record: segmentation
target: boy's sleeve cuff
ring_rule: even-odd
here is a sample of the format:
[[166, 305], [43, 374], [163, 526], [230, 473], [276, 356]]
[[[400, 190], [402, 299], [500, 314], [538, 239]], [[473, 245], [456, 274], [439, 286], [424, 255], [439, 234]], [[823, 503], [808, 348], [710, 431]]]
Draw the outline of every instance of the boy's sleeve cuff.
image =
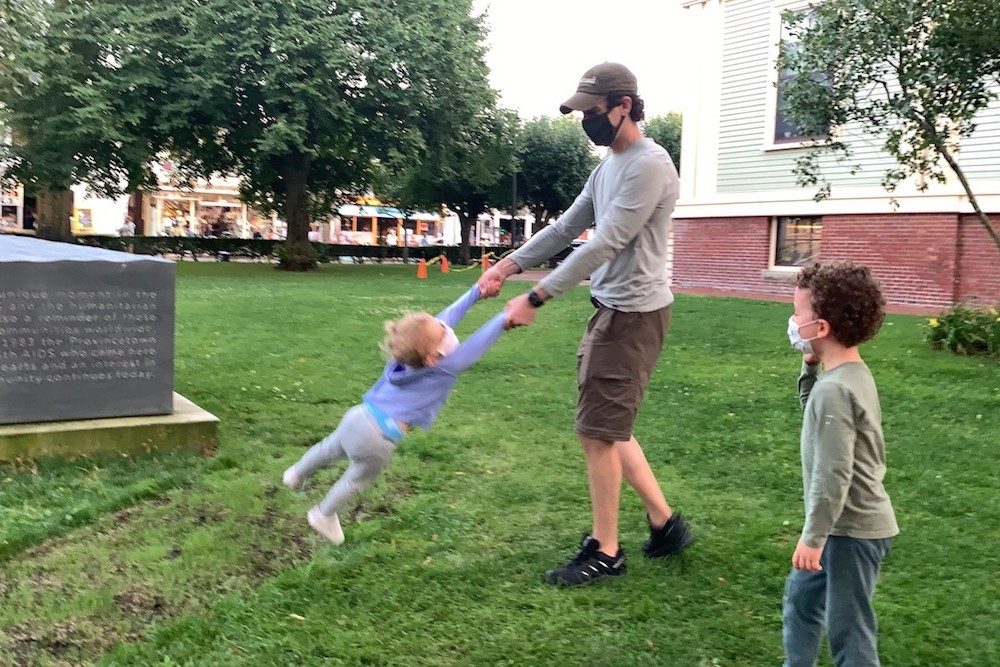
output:
[[803, 532], [801, 536], [802, 542], [811, 548], [824, 548], [827, 540], [827, 536], [811, 536]]

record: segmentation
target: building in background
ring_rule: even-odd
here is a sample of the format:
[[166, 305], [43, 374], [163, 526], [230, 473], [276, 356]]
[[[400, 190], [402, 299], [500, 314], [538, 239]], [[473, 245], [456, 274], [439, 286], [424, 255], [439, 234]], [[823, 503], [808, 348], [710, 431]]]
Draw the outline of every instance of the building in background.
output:
[[[177, 181], [174, 162], [166, 159], [153, 166], [159, 184], [156, 190], [111, 198], [94, 197], [83, 185], [73, 186], [74, 200], [71, 229], [75, 235], [118, 235], [127, 217], [135, 224], [135, 235], [147, 236], [215, 237], [285, 239], [288, 225], [276, 214], [263, 214], [239, 200], [239, 178], [220, 177], [183, 184]], [[387, 205], [371, 195], [359, 198], [355, 203], [341, 205], [325, 220], [315, 220], [310, 235], [322, 242], [367, 245], [386, 245], [387, 239], [399, 246], [459, 245], [461, 238], [461, 224], [457, 214], [442, 206], [441, 212], [407, 211]], [[501, 211], [493, 210], [481, 216], [470, 236], [472, 245], [519, 245], [531, 237], [534, 218], [530, 215], [514, 217]], [[0, 200], [0, 232], [34, 234], [35, 201], [19, 187], [2, 193]]]
[[[815, 260], [852, 260], [869, 265], [881, 282], [889, 302], [896, 307], [935, 310], [964, 300], [986, 304], [1000, 303], [1000, 253], [974, 215], [956, 178], [919, 193], [917, 182], [904, 183], [890, 196], [881, 186], [883, 173], [896, 162], [881, 150], [882, 139], [849, 127], [843, 129], [863, 169], [853, 174], [848, 166], [825, 161], [824, 172], [832, 186], [830, 199], [814, 202], [815, 189], [797, 187], [793, 166], [807, 145], [795, 126], [779, 112], [780, 79], [776, 64], [782, 34], [781, 11], [807, 6], [808, 2], [773, 0], [683, 0], [698, 52], [690, 55], [700, 65], [684, 111], [681, 194], [674, 216], [673, 283], [677, 289], [742, 295], [788, 297], [800, 266]], [[982, 208], [1000, 225], [1000, 102], [981, 112], [976, 133], [961, 144], [960, 159]]]
[[381, 201], [372, 197], [363, 198], [356, 204], [344, 204], [337, 209], [337, 217], [332, 224], [330, 242], [364, 245], [386, 245], [388, 239], [398, 246], [438, 245], [445, 242], [446, 234], [446, 220], [444, 216], [426, 212], [406, 212], [398, 208], [384, 205]]
[[22, 187], [19, 185], [13, 188], [0, 190], [0, 233], [22, 233], [33, 234], [35, 229], [36, 202], [34, 197], [26, 197]]

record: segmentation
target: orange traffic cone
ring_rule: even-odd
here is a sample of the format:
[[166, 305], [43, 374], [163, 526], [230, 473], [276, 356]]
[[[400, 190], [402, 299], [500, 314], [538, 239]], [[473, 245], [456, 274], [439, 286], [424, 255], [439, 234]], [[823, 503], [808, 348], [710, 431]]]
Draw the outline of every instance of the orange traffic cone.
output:
[[488, 254], [484, 254], [481, 259], [482, 261], [482, 272], [485, 273], [490, 267], [490, 258]]
[[440, 263], [441, 267], [440, 269], [442, 273], [448, 273], [450, 270], [450, 266], [446, 255], [441, 255], [441, 261]]
[[421, 258], [418, 263], [417, 278], [422, 280], [427, 279], [427, 264], [425, 259]]

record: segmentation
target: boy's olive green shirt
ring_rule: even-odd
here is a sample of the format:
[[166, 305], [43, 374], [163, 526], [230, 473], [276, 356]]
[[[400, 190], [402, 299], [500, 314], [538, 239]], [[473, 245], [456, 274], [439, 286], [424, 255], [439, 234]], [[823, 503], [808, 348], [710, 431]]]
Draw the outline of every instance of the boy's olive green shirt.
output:
[[848, 362], [820, 375], [818, 365], [803, 364], [798, 384], [799, 396], [804, 412], [800, 444], [803, 470], [805, 517], [802, 539], [809, 547], [823, 547], [829, 535], [869, 539], [888, 538], [899, 533], [890, 499], [883, 485], [886, 470], [885, 445], [881, 424], [881, 409], [873, 376], [864, 362]]

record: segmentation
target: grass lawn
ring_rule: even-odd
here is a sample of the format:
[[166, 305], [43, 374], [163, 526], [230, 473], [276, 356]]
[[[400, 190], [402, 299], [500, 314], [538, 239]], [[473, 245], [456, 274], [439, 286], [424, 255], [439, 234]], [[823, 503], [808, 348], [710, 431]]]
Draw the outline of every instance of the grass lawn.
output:
[[[652, 379], [635, 431], [673, 505], [689, 518], [700, 540], [682, 560], [667, 565], [641, 559], [644, 517], [634, 492], [623, 492], [621, 529], [631, 571], [624, 579], [582, 590], [556, 590], [540, 583], [540, 572], [570, 556], [590, 522], [583, 459], [573, 435], [575, 347], [590, 307], [584, 288], [545, 307], [535, 327], [509, 332], [482, 362], [462, 377], [433, 431], [407, 437], [388, 472], [345, 515], [346, 545], [332, 548], [308, 528], [303, 517], [341, 468], [321, 472], [304, 495], [280, 488], [280, 474], [312, 443], [326, 434], [378, 375], [381, 322], [411, 308], [435, 311], [460, 294], [475, 273], [452, 273], [417, 282], [411, 267], [329, 266], [309, 275], [283, 275], [265, 265], [178, 264], [176, 389], [221, 418], [221, 447], [214, 459], [187, 455], [37, 464], [37, 468], [0, 468], [0, 664], [204, 665], [777, 665], [782, 660], [779, 599], [802, 518], [795, 383], [800, 362], [784, 337], [789, 305], [714, 298], [678, 297], [665, 353]], [[1000, 441], [1000, 366], [924, 349], [919, 318], [891, 316], [877, 339], [862, 350], [880, 385], [889, 460], [888, 485], [902, 530], [887, 561], [876, 597], [885, 665], [1000, 665], [997, 448]], [[503, 302], [477, 305], [459, 329], [460, 337], [484, 322]], [[504, 292], [513, 296], [526, 285], [511, 282]]]

